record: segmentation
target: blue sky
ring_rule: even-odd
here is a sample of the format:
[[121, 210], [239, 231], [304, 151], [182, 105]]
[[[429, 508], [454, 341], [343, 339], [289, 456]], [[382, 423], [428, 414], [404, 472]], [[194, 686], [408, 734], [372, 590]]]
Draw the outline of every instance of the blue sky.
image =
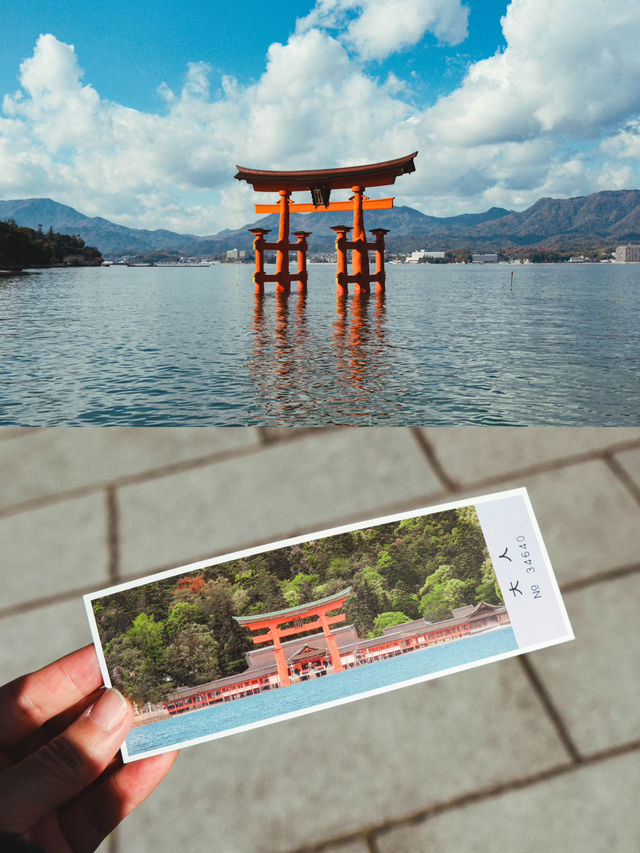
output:
[[306, 0], [257, 4], [252, 0], [178, 3], [174, 0], [88, 4], [72, 0], [29, 0], [0, 7], [0, 29], [6, 35], [0, 57], [0, 199], [47, 195], [91, 215], [103, 215], [123, 224], [207, 233], [253, 220], [251, 191], [232, 180], [234, 163], [269, 168], [313, 168], [386, 159], [418, 149], [417, 173], [395, 184], [396, 203], [407, 203], [435, 216], [483, 210], [495, 204], [520, 210], [543, 195], [563, 197], [604, 189], [637, 188], [640, 151], [640, 12], [623, 0], [398, 0]]
[[40, 33], [52, 33], [60, 40], [74, 45], [87, 78], [103, 97], [138, 109], [156, 109], [162, 104], [156, 91], [161, 82], [179, 88], [189, 62], [206, 61], [219, 73], [232, 74], [245, 81], [258, 77], [264, 69], [264, 60], [268, 46], [273, 42], [285, 39], [295, 24], [294, 6], [303, 14], [313, 7], [311, 0], [300, 0], [295, 4], [275, 0], [262, 4], [249, 0], [220, 0], [205, 2], [166, 0], [120, 2], [107, 0], [89, 5], [85, 0], [26, 0], [22, 3], [8, 4], [0, 13], [3, 26], [12, 33], [11, 43], [4, 46], [0, 61], [0, 79], [10, 87], [17, 85], [20, 62], [30, 55]]
[[[8, 4], [0, 13], [3, 29], [12, 35], [0, 55], [0, 79], [6, 92], [19, 85], [19, 64], [31, 54], [40, 33], [52, 33], [60, 40], [74, 45], [86, 77], [104, 98], [143, 110], [159, 109], [161, 102], [157, 89], [162, 82], [179, 89], [189, 62], [204, 61], [211, 65], [215, 75], [232, 74], [245, 84], [256, 79], [264, 72], [266, 51], [272, 42], [284, 42], [295, 28], [296, 19], [308, 14], [315, 4], [312, 0], [298, 0], [294, 3], [275, 0], [263, 4], [250, 0], [222, 0], [188, 3], [165, 0], [149, 2], [116, 2], [109, 0], [90, 5], [84, 0], [25, 0], [24, 4]], [[507, 7], [507, 0], [475, 0], [469, 4], [469, 35], [462, 46], [453, 48], [428, 35], [417, 45], [372, 65], [371, 74], [383, 74], [391, 70], [400, 75], [415, 72], [414, 85], [424, 87], [424, 95], [440, 94], [453, 88], [460, 80], [468, 62], [492, 55], [503, 42], [500, 19]]]

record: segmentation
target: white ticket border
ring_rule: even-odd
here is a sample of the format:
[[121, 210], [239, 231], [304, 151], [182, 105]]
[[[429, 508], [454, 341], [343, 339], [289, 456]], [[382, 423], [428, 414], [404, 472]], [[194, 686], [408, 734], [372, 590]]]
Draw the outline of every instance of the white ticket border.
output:
[[472, 505], [477, 507], [494, 502], [521, 499], [535, 547], [528, 549], [537, 556], [536, 576], [544, 579], [546, 593], [544, 607], [553, 606], [556, 618], [554, 623], [555, 630], [536, 640], [527, 639], [524, 645], [520, 645], [518, 626], [519, 620], [518, 609], [513, 601], [507, 599], [508, 588], [504, 588], [505, 574], [499, 560], [500, 556], [485, 537], [518, 645], [516, 649], [434, 672], [290, 712], [157, 748], [130, 754], [125, 740], [121, 748], [122, 758], [125, 763], [228, 736], [405, 687], [571, 640], [575, 638], [561, 594], [526, 488], [522, 487], [496, 493], [467, 498], [356, 522], [245, 549], [202, 560], [101, 589], [84, 595], [83, 599], [105, 687], [112, 687], [92, 606], [92, 600], [189, 572], [196, 571], [230, 561], [277, 549], [357, 530]]

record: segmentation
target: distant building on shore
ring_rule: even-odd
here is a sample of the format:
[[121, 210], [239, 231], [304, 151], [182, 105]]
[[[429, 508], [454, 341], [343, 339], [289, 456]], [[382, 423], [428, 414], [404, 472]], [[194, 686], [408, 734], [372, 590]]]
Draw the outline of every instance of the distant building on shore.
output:
[[406, 263], [418, 263], [427, 259], [443, 259], [447, 256], [445, 251], [436, 251], [418, 250], [411, 253], [406, 259]]
[[485, 253], [473, 252], [472, 255], [472, 263], [498, 263], [498, 257], [497, 253]]
[[625, 244], [627, 245], [617, 246], [615, 253], [615, 260], [619, 263], [623, 263], [640, 262], [640, 244]]
[[242, 261], [246, 260], [248, 256], [248, 252], [245, 250], [241, 250], [234, 248], [226, 251], [226, 260], [230, 262], [238, 261]]

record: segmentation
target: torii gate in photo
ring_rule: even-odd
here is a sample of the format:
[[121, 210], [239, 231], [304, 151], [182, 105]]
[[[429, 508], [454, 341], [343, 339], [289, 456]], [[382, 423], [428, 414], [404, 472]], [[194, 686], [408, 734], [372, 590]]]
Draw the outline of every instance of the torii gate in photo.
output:
[[[331, 626], [346, 621], [346, 614], [334, 612], [341, 609], [351, 593], [351, 587], [317, 601], [270, 613], [241, 617], [233, 617], [240, 625], [248, 627], [254, 633], [253, 640], [255, 644], [273, 642], [280, 686], [287, 686], [291, 684], [286, 657], [282, 644], [282, 638], [302, 633], [318, 628], [322, 630], [325, 636], [334, 672], [344, 671], [335, 637], [331, 632]], [[256, 635], [256, 631], [266, 631]], [[309, 618], [308, 622], [302, 621]]]
[[[261, 228], [249, 229], [255, 238], [256, 266], [254, 276], [256, 294], [264, 293], [264, 282], [276, 281], [276, 292], [286, 294], [290, 292], [291, 282], [297, 280], [299, 293], [306, 293], [308, 273], [306, 266], [307, 240], [310, 232], [304, 231], [293, 232], [298, 241], [292, 244], [289, 237], [290, 213], [353, 211], [353, 226], [335, 225], [337, 257], [337, 292], [340, 297], [347, 295], [349, 282], [354, 283], [354, 293], [370, 293], [370, 283], [376, 281], [378, 293], [385, 290], [384, 254], [386, 229], [372, 229], [375, 240], [368, 243], [364, 227], [364, 210], [387, 209], [393, 207], [394, 198], [370, 199], [364, 194], [366, 188], [393, 184], [398, 176], [415, 171], [414, 159], [418, 151], [407, 156], [379, 163], [333, 169], [298, 171], [264, 171], [237, 166], [236, 179], [248, 182], [257, 192], [278, 192], [281, 200], [276, 204], [255, 204], [256, 214], [279, 213], [279, 232], [277, 241], [269, 242], [264, 237], [270, 230]], [[266, 274], [264, 268], [264, 250], [276, 250], [276, 274]], [[329, 202], [331, 191], [336, 189], [351, 189], [353, 196], [349, 201]], [[297, 203], [291, 200], [291, 193], [300, 191], [311, 191], [312, 203]], [[376, 250], [376, 272], [370, 274], [368, 251]], [[289, 266], [289, 251], [297, 251], [297, 271], [291, 272]], [[348, 275], [347, 250], [352, 250], [352, 274]], [[346, 233], [352, 230], [351, 241]]]

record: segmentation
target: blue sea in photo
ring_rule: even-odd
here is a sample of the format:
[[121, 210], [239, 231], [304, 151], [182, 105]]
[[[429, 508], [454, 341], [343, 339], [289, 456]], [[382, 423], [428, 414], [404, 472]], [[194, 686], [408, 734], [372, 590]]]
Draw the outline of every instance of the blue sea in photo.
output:
[[126, 741], [130, 757], [152, 750], [165, 748], [199, 738], [338, 700], [356, 696], [362, 693], [489, 658], [517, 649], [518, 645], [512, 627], [507, 627], [470, 637], [466, 637], [353, 669], [251, 696], [153, 723], [133, 729]]
[[387, 294], [337, 302], [334, 264], [311, 264], [307, 297], [277, 298], [271, 285], [263, 299], [255, 297], [250, 264], [222, 264], [199, 268], [90, 268], [41, 270], [29, 275], [0, 280], [0, 423], [16, 425], [238, 426], [395, 425], [636, 425], [640, 402], [640, 264], [473, 265], [387, 264]]

